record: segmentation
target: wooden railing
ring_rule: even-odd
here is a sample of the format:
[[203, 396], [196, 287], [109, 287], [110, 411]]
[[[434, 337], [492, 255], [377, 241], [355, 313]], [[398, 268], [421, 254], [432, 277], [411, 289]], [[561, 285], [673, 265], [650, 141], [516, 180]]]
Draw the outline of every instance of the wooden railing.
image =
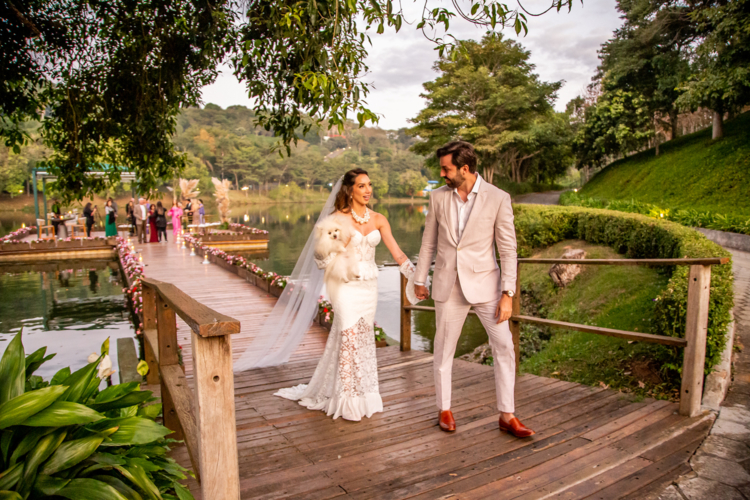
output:
[[[219, 313], [193, 299], [173, 285], [148, 278], [143, 278], [143, 310], [145, 355], [149, 368], [147, 383], [161, 385], [164, 425], [174, 432], [169, 437], [185, 441], [194, 472], [200, 483], [203, 499], [239, 499], [239, 476], [234, 397], [234, 381], [232, 365], [231, 334], [240, 333], [239, 321]], [[192, 349], [194, 394], [179, 363], [176, 320], [178, 314], [192, 330]]]
[[[679, 411], [681, 415], [694, 416], [700, 414], [703, 383], [711, 276], [711, 266], [729, 263], [728, 258], [680, 259], [566, 259], [520, 258], [518, 262], [516, 287], [509, 327], [513, 336], [513, 342], [515, 350], [516, 366], [520, 366], [520, 324], [524, 322], [615, 337], [642, 342], [654, 343], [685, 348], [683, 364]], [[522, 264], [624, 265], [629, 266], [645, 265], [654, 266], [690, 266], [687, 305], [686, 332], [685, 339], [681, 338], [637, 332], [612, 329], [520, 315], [520, 274]], [[411, 311], [435, 311], [434, 307], [410, 304], [405, 293], [406, 278], [401, 274], [401, 320], [400, 343], [402, 351], [410, 350], [411, 342]]]

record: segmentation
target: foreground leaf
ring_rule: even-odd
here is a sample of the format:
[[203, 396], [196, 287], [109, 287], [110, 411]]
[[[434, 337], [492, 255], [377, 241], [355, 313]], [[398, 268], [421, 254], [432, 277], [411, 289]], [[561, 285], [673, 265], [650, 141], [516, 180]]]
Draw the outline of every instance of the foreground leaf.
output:
[[116, 469], [146, 494], [150, 500], [163, 500], [158, 489], [148, 476], [144, 470], [137, 465], [132, 464], [127, 466], [115, 466]]
[[51, 386], [20, 395], [8, 401], [0, 407], [0, 429], [15, 425], [21, 424], [27, 419], [50, 405], [66, 392], [67, 388], [64, 386]]
[[102, 444], [105, 446], [117, 446], [129, 444], [147, 444], [155, 441], [173, 432], [165, 427], [151, 420], [140, 417], [129, 417], [127, 418], [111, 419], [107, 422], [120, 427], [118, 430], [110, 436], [110, 441]]
[[67, 429], [58, 429], [58, 430], [41, 438], [38, 444], [29, 454], [24, 463], [24, 468], [21, 480], [16, 490], [25, 497], [30, 493], [37, 477], [38, 469], [41, 463], [48, 459], [59, 447], [67, 435]]
[[95, 361], [72, 373], [68, 378], [63, 381], [63, 385], [69, 387], [61, 399], [63, 401], [81, 402], [82, 397], [89, 387], [93, 378], [97, 371], [97, 365], [101, 358], [101, 357]]
[[40, 471], [41, 474], [51, 475], [63, 470], [65, 470], [79, 463], [93, 454], [98, 447], [103, 442], [104, 437], [100, 435], [96, 435], [63, 443], [57, 449]]
[[19, 463], [0, 473], [0, 490], [9, 490], [13, 488], [20, 479], [22, 475], [23, 471], [23, 463]]
[[104, 499], [111, 500], [129, 500], [114, 488], [108, 484], [94, 479], [82, 478], [84, 479], [74, 479], [65, 487], [56, 493], [56, 495], [64, 497], [70, 500], [100, 500]]
[[35, 427], [60, 427], [64, 426], [84, 424], [100, 420], [106, 418], [96, 411], [88, 407], [78, 403], [65, 401], [56, 401], [53, 404], [24, 421], [21, 425]]
[[55, 357], [55, 353], [49, 355], [45, 357], [47, 347], [42, 347], [36, 351], [26, 357], [25, 362], [25, 376], [27, 379], [45, 362]]
[[179, 500], [195, 500], [193, 496], [189, 490], [179, 483], [175, 482], [174, 481], [173, 486]]
[[50, 381], [50, 385], [60, 385], [71, 375], [71, 371], [69, 367], [65, 367], [60, 370], [54, 375]]
[[0, 491], [0, 500], [23, 500], [23, 498], [17, 492], [9, 491]]
[[151, 391], [133, 391], [118, 398], [107, 402], [90, 404], [89, 406], [97, 411], [101, 412], [138, 405], [143, 402], [151, 398]]
[[37, 478], [34, 485], [34, 491], [37, 496], [52, 496], [56, 495], [58, 491], [65, 487], [70, 481], [69, 479], [65, 479], [52, 477], [46, 475], [40, 474]]
[[5, 351], [0, 361], [0, 406], [17, 397], [24, 393], [25, 381], [25, 363], [24, 350], [22, 342], [22, 329], [11, 341]]
[[34, 448], [42, 437], [51, 430], [42, 428], [40, 429], [34, 429], [26, 433], [20, 442], [15, 448], [9, 460], [9, 465], [14, 465], [18, 460], [21, 457]]
[[126, 498], [129, 500], [142, 500], [142, 496], [138, 492], [134, 490], [125, 483], [116, 477], [103, 475], [99, 475], [92, 478], [104, 482], [108, 484], [114, 488]]

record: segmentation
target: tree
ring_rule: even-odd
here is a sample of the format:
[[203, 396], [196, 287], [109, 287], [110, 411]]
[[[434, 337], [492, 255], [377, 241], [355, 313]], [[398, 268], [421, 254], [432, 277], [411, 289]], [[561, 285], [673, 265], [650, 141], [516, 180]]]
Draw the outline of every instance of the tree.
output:
[[[255, 100], [256, 119], [287, 146], [317, 122], [341, 128], [351, 112], [360, 124], [378, 119], [364, 104], [369, 86], [360, 78], [368, 69], [364, 62], [370, 32], [383, 33], [386, 26], [399, 30], [405, 18], [393, 0], [338, 0], [242, 2], [231, 0], [114, 0], [107, 2], [88, 0], [31, 0], [0, 3], [0, 65], [5, 71], [0, 87], [0, 134], [15, 151], [27, 140], [21, 123], [43, 116], [42, 135], [45, 143], [55, 151], [45, 165], [58, 176], [58, 188], [65, 199], [79, 198], [119, 181], [119, 168], [112, 168], [108, 179], [86, 176], [103, 162], [136, 170], [138, 191], [147, 192], [163, 180], [168, 180], [186, 166], [186, 157], [174, 151], [171, 141], [180, 107], [198, 105], [201, 87], [215, 80], [217, 65], [229, 55], [237, 77], [246, 83], [249, 96]], [[422, 20], [416, 25], [436, 42], [441, 55], [452, 51], [448, 40], [436, 37], [434, 29], [449, 29], [450, 20], [456, 14], [490, 30], [511, 24], [518, 33], [527, 29], [524, 14], [496, 0], [477, 0], [466, 14], [455, 3], [456, 13], [439, 6], [425, 8]], [[553, 0], [553, 7], [571, 9], [573, 0]]]
[[552, 106], [562, 82], [542, 83], [533, 72], [534, 66], [528, 62], [529, 54], [522, 46], [497, 34], [492, 33], [485, 36], [481, 42], [469, 41], [459, 42], [454, 57], [441, 57], [433, 67], [442, 74], [435, 81], [424, 83], [425, 93], [421, 94], [429, 103], [412, 122], [418, 124], [409, 132], [425, 140], [412, 145], [412, 151], [431, 157], [435, 149], [448, 141], [461, 138], [474, 144], [484, 177], [491, 183], [496, 173], [522, 183], [526, 178], [527, 172], [523, 167], [524, 163], [541, 153], [545, 146], [545, 135], [550, 129], [541, 125], [546, 121], [553, 120], [555, 115]]
[[398, 183], [394, 189], [395, 194], [404, 196], [408, 196], [412, 198], [419, 192], [423, 190], [428, 184], [428, 179], [419, 173], [414, 171], [406, 171], [398, 176]]
[[700, 42], [695, 51], [694, 72], [681, 88], [684, 92], [677, 102], [692, 110], [701, 105], [713, 110], [713, 140], [723, 137], [723, 117], [726, 112], [734, 113], [750, 101], [750, 0], [733, 0], [728, 2], [722, 1], [708, 1], [696, 3], [696, 9], [690, 13], [691, 20], [695, 23]]

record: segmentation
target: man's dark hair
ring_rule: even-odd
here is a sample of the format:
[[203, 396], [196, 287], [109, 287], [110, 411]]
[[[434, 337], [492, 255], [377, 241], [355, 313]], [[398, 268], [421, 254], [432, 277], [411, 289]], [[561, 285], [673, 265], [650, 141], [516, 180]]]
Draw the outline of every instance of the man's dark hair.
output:
[[437, 155], [438, 159], [442, 157], [450, 154], [452, 163], [459, 169], [463, 166], [466, 165], [471, 173], [476, 173], [477, 158], [473, 146], [469, 143], [465, 141], [453, 141], [443, 146], [437, 150]]

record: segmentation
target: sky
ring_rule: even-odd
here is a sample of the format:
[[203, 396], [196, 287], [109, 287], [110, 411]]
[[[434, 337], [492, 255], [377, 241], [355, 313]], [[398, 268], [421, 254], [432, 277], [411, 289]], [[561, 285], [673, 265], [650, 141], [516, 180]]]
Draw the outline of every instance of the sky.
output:
[[[530, 59], [542, 81], [564, 81], [555, 104], [556, 109], [562, 111], [570, 100], [581, 94], [590, 82], [598, 63], [597, 50], [622, 23], [614, 0], [584, 0], [583, 5], [575, 0], [572, 11], [550, 12], [538, 17], [528, 17], [528, 36], [518, 35], [510, 28], [504, 29], [504, 35], [521, 43], [531, 53]], [[408, 21], [413, 21], [412, 25], [403, 25], [399, 33], [387, 29], [383, 35], [371, 34], [372, 42], [366, 62], [370, 69], [363, 79], [373, 87], [366, 100], [370, 109], [380, 116], [379, 126], [384, 129], [395, 129], [412, 126], [408, 119], [414, 118], [426, 103], [420, 96], [423, 82], [434, 80], [437, 75], [432, 68], [437, 56], [435, 45], [414, 28], [423, 5], [403, 0], [404, 13]], [[203, 103], [215, 103], [223, 108], [233, 105], [251, 106], [243, 84], [238, 82], [226, 66], [213, 84], [203, 88]], [[458, 39], [481, 39], [485, 31], [462, 20], [451, 22], [450, 33]], [[525, 0], [522, 5], [530, 12], [540, 12], [550, 5], [549, 0]], [[453, 8], [446, 0], [429, 0], [435, 4]], [[516, 5], [510, 0], [508, 6]]]

